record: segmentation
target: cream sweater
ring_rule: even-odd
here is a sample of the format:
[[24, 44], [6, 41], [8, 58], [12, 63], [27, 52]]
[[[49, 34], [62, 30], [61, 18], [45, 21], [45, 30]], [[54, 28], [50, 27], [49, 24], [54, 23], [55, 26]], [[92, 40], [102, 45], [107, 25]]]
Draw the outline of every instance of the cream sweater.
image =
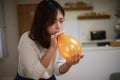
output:
[[40, 60], [40, 59], [44, 54], [47, 49], [43, 48], [40, 46], [36, 45], [36, 44], [33, 40], [28, 37], [29, 32], [25, 32], [21, 37], [18, 45], [18, 52], [19, 56], [18, 71], [19, 75], [23, 76], [24, 77], [31, 78], [36, 80], [40, 78], [45, 78], [45, 79], [49, 78], [55, 73], [56, 75], [60, 75], [59, 71], [59, 67], [64, 63], [65, 63], [65, 59], [64, 59], [59, 55], [58, 50], [56, 53], [54, 57], [51, 61], [51, 62], [48, 67], [47, 69], [41, 64], [39, 60]]

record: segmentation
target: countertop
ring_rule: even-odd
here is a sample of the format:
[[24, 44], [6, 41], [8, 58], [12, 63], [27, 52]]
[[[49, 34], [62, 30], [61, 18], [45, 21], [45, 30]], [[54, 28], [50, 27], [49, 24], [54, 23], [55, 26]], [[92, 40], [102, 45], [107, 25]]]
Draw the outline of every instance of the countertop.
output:
[[104, 46], [100, 47], [82, 47], [82, 50], [85, 51], [92, 51], [101, 50], [99, 51], [104, 50], [120, 50], [120, 47], [116, 47], [108, 46]]

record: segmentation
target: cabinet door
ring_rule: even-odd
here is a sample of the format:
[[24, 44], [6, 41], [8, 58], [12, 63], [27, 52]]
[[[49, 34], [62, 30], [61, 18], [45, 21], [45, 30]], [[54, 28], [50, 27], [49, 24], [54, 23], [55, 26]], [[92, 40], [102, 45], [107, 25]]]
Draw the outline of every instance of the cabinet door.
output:
[[37, 5], [38, 4], [18, 4], [18, 17], [19, 31], [19, 35], [21, 36], [24, 32], [29, 31], [32, 25], [32, 23], [34, 15]]

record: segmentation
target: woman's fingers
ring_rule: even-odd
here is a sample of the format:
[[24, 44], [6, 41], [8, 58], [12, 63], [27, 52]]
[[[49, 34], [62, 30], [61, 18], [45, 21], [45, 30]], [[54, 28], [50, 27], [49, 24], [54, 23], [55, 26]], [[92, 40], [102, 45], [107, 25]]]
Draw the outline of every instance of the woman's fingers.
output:
[[67, 63], [69, 63], [73, 65], [77, 64], [80, 60], [81, 59], [85, 56], [84, 55], [78, 54], [73, 54], [70, 59], [66, 59], [67, 61]]
[[80, 58], [81, 60], [84, 56], [82, 53], [80, 56]]

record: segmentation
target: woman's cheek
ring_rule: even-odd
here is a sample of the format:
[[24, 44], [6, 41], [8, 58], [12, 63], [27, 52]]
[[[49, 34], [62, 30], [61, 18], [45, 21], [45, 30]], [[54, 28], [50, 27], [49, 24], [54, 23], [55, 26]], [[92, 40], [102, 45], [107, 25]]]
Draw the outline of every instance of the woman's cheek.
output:
[[62, 24], [61, 31], [63, 31], [63, 26]]

